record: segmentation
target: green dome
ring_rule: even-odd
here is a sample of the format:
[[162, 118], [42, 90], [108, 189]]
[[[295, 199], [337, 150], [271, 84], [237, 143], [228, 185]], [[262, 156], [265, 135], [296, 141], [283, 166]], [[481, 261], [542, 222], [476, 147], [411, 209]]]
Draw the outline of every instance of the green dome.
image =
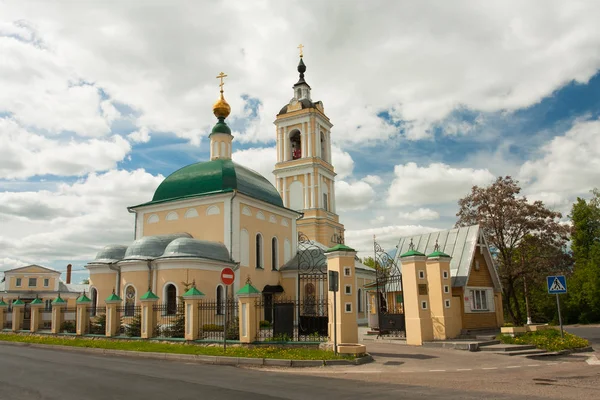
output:
[[237, 189], [241, 193], [283, 208], [283, 202], [276, 188], [264, 177], [256, 172], [235, 163], [229, 159], [219, 159], [211, 161], [198, 163], [186, 166], [173, 173], [164, 180], [155, 191], [152, 201], [143, 205], [173, 201], [193, 197], [229, 192]]

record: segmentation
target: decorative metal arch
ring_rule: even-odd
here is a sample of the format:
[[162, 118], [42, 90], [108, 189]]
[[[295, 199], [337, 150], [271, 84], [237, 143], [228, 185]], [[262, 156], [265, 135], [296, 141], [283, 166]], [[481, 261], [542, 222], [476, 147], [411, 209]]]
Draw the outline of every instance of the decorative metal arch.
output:
[[376, 300], [378, 320], [378, 330], [379, 336], [386, 334], [400, 335], [405, 329], [404, 303], [403, 299], [402, 276], [400, 269], [394, 259], [383, 249], [374, 236], [374, 260], [376, 272]]
[[300, 275], [327, 274], [327, 267], [326, 258], [323, 250], [319, 247], [305, 235], [301, 232], [298, 232], [297, 258], [298, 268], [298, 274]]

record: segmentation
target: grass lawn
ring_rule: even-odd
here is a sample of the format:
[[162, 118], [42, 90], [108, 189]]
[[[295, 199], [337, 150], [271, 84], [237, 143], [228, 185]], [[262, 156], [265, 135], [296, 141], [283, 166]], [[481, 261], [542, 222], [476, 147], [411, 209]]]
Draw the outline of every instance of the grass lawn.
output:
[[251, 348], [245, 347], [235, 347], [230, 344], [225, 352], [222, 347], [211, 346], [211, 347], [194, 344], [158, 342], [153, 342], [142, 340], [116, 340], [66, 336], [52, 336], [28, 334], [0, 333], [0, 341], [5, 341], [38, 344], [71, 346], [76, 347], [96, 348], [131, 351], [202, 355], [239, 357], [308, 360], [353, 359], [349, 356], [335, 355], [332, 351], [304, 348], [281, 348], [270, 346], [259, 346]]
[[514, 337], [514, 338], [508, 335], [499, 335], [497, 339], [506, 344], [523, 344], [534, 345], [538, 348], [550, 351], [557, 351], [570, 349], [583, 348], [589, 346], [589, 342], [587, 340], [572, 334], [564, 332], [564, 338], [561, 338], [560, 331], [555, 329], [548, 329], [540, 331], [529, 332], [521, 336]]

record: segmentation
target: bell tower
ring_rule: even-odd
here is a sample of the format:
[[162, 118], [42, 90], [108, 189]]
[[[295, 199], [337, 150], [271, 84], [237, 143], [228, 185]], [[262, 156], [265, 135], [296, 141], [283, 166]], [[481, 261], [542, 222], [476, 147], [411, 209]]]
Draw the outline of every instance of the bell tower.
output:
[[319, 101], [313, 102], [311, 95], [311, 88], [304, 78], [306, 67], [303, 60], [302, 47], [300, 44], [300, 58], [298, 66], [299, 80], [293, 87], [293, 97], [279, 112], [274, 123], [276, 127], [277, 161], [273, 172], [276, 178], [276, 186], [284, 202], [284, 206], [304, 213], [303, 217], [297, 221], [297, 228], [312, 240], [315, 240], [325, 245], [331, 245], [343, 238], [344, 229], [336, 212], [335, 190], [334, 185], [336, 175], [331, 160], [331, 146], [330, 133], [333, 126], [324, 111], [323, 103]]

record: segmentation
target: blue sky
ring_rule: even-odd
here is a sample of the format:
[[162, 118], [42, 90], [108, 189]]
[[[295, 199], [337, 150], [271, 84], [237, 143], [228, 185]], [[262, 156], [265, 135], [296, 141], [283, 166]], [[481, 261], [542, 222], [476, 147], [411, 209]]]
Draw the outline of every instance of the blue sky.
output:
[[[491, 1], [474, 8], [472, 2], [459, 0], [452, 3], [381, 2], [370, 8], [360, 1], [342, 9], [339, 4], [310, 1], [294, 4], [267, 1], [250, 8], [242, 0], [207, 3], [174, 2], [149, 8], [127, 3], [40, 3], [35, 8], [13, 1], [0, 3], [0, 52], [9, 63], [0, 64], [0, 182], [0, 271], [33, 262], [62, 270], [71, 262], [77, 272], [105, 243], [129, 243], [133, 234], [133, 219], [125, 207], [149, 200], [160, 181], [178, 168], [209, 158], [208, 133], [215, 121], [210, 108], [218, 96], [217, 73], [226, 71], [225, 95], [233, 110], [228, 121], [234, 132], [234, 159], [271, 179], [275, 158], [273, 121], [280, 108], [290, 100], [297, 77], [297, 43], [305, 44], [306, 81], [311, 85], [313, 100], [321, 100], [331, 121], [338, 210], [347, 230], [346, 241], [364, 253], [370, 248], [373, 234], [390, 249], [401, 236], [453, 227], [457, 202], [474, 185], [486, 185], [498, 175], [512, 175], [521, 182], [524, 194], [566, 214], [576, 197], [600, 185], [600, 39], [596, 33], [600, 7], [592, 2], [528, 1]], [[376, 29], [369, 21], [380, 21]]]

